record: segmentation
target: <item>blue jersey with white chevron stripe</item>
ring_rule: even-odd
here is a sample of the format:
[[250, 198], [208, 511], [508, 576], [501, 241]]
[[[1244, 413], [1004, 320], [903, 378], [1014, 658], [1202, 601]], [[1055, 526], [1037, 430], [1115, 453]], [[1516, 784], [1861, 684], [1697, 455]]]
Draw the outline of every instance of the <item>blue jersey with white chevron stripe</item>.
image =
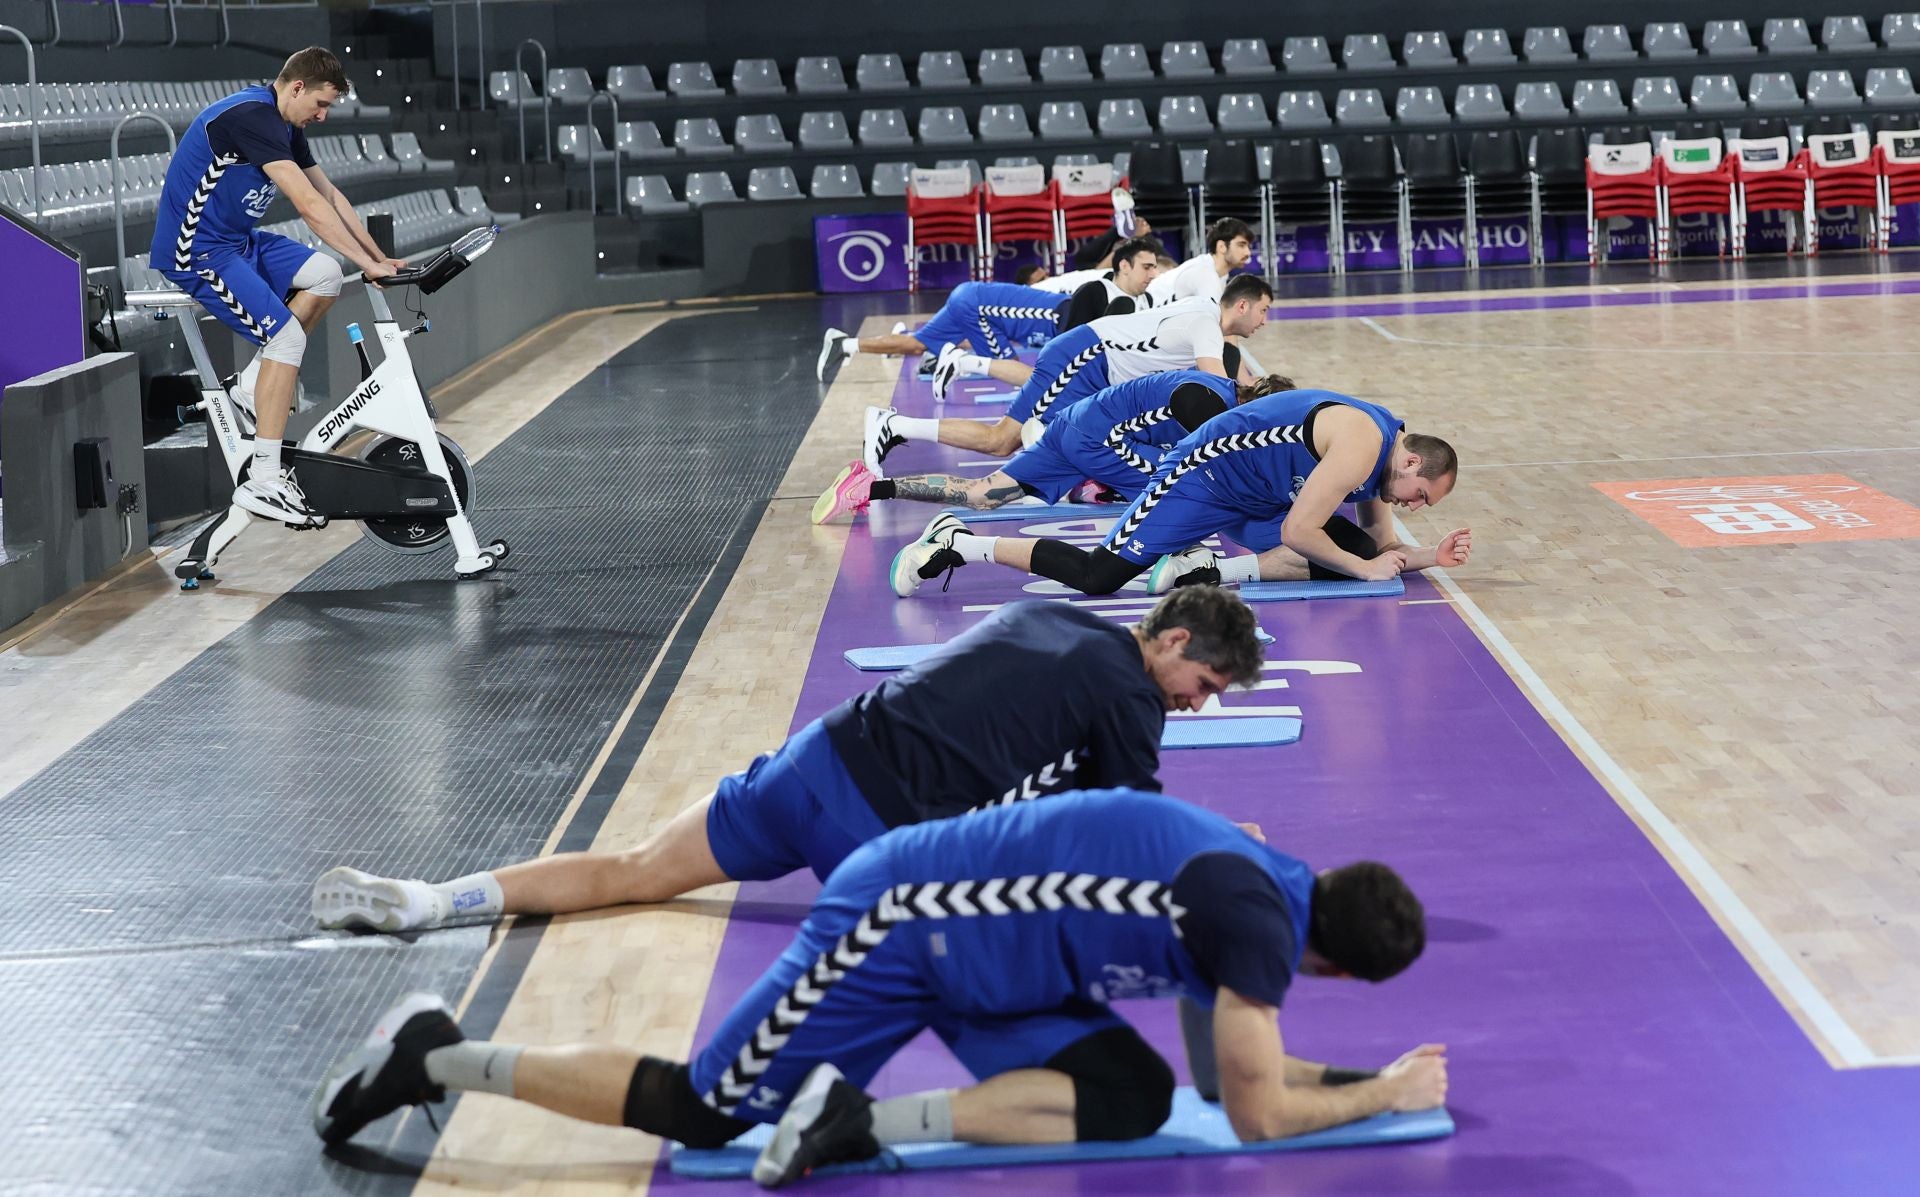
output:
[[[1183, 941], [1182, 924], [1194, 916], [1173, 901], [1182, 869], [1226, 855], [1251, 861], [1282, 898], [1285, 924], [1253, 946], [1280, 955], [1287, 974], [1297, 973], [1307, 936], [1314, 875], [1307, 865], [1256, 841], [1223, 817], [1178, 800], [1134, 790], [1115, 789], [1077, 793], [896, 830], [858, 850], [841, 868], [850, 878], [876, 866], [896, 882], [885, 898], [903, 909], [890, 934], [908, 938], [921, 974], [950, 1010], [968, 1014], [1011, 1014], [1059, 1008], [1072, 1002], [1183, 995], [1210, 1006], [1218, 982]], [[832, 902], [837, 888], [830, 882], [820, 901]]]
[[302, 169], [315, 165], [303, 132], [280, 118], [273, 88], [259, 84], [227, 96], [206, 108], [182, 135], [168, 167], [156, 215], [150, 262], [157, 269], [194, 269], [194, 263], [241, 251], [279, 193], [262, 168], [272, 161], [289, 160]]
[[1376, 498], [1396, 435], [1404, 423], [1386, 408], [1326, 390], [1295, 390], [1253, 399], [1213, 418], [1185, 438], [1161, 461], [1161, 475], [1184, 469], [1181, 482], [1198, 487], [1254, 520], [1279, 518], [1290, 509], [1318, 460], [1308, 443], [1307, 428], [1311, 414], [1318, 408], [1335, 404], [1353, 407], [1367, 413], [1381, 433], [1382, 443], [1370, 478], [1348, 494], [1349, 502]]
[[1065, 423], [1097, 443], [1104, 443], [1112, 435], [1131, 444], [1163, 451], [1172, 448], [1188, 435], [1188, 429], [1173, 418], [1170, 404], [1174, 391], [1185, 384], [1199, 384], [1217, 393], [1231, 409], [1237, 397], [1234, 381], [1199, 369], [1183, 369], [1152, 374], [1113, 385], [1050, 415], [1048, 424]]

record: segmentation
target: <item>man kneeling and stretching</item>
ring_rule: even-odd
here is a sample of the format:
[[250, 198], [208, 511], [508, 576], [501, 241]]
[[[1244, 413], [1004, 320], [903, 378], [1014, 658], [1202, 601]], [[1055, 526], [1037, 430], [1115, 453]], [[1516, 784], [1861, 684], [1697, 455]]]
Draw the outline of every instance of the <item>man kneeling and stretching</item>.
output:
[[[1185, 996], [1213, 1008], [1213, 1044], [1225, 1113], [1242, 1142], [1296, 1135], [1385, 1112], [1441, 1106], [1448, 1086], [1444, 1047], [1423, 1044], [1376, 1072], [1331, 1068], [1286, 1056], [1277, 1014], [1295, 975], [1384, 980], [1404, 971], [1425, 947], [1424, 911], [1392, 869], [1367, 861], [1321, 873], [1255, 840], [1218, 815], [1149, 793], [1105, 789], [896, 830], [856, 851], [830, 878], [790, 946], [748, 991], [690, 1063], [674, 1063], [608, 1044], [542, 1047], [468, 1041], [439, 997], [416, 993], [388, 1011], [364, 1045], [336, 1062], [314, 1098], [315, 1127], [324, 1141], [337, 1145], [383, 1114], [459, 1091], [492, 1092], [597, 1124], [632, 1127], [702, 1149], [722, 1146], [757, 1123], [779, 1124], [753, 1169], [757, 1182], [775, 1188], [825, 1165], [873, 1158], [886, 1146], [917, 1142], [1040, 1143], [1135, 1139], [1153, 1134], [1169, 1116], [1175, 1085], [1170, 1067], [1107, 1003], [1121, 998]], [[874, 1101], [862, 1088], [889, 1058], [930, 1027], [979, 1083]]]

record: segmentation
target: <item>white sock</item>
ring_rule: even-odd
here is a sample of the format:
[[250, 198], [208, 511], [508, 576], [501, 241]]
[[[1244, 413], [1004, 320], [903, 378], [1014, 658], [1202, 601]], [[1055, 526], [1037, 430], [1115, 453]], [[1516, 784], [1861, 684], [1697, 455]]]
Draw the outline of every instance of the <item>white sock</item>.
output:
[[446, 899], [450, 908], [450, 917], [500, 917], [504, 912], [504, 901], [501, 888], [491, 872], [482, 872], [436, 884], [432, 888]]
[[873, 1137], [883, 1145], [929, 1142], [949, 1142], [953, 1140], [951, 1090], [937, 1090], [875, 1101], [870, 1108]]
[[889, 427], [893, 433], [910, 441], [938, 441], [940, 421], [936, 418], [921, 418], [907, 417], [896, 414], [890, 418]]
[[955, 534], [952, 539], [951, 546], [966, 562], [994, 563], [994, 549], [997, 544], [998, 537], [982, 536], [964, 532]]
[[279, 439], [256, 437], [253, 463], [251, 477], [258, 479], [281, 474], [283, 470], [282, 463], [282, 444]]
[[513, 1097], [513, 1076], [523, 1046], [467, 1040], [427, 1052], [422, 1063], [429, 1079], [454, 1091], [478, 1091]]
[[852, 357], [859, 353], [859, 345], [858, 338], [849, 336], [841, 339], [840, 344], [840, 352], [843, 357]]
[[970, 377], [987, 377], [990, 373], [991, 360], [985, 357], [973, 354], [962, 354], [958, 360], [958, 373], [963, 376]]
[[1257, 555], [1250, 554], [1221, 558], [1218, 566], [1222, 583], [1252, 582], [1259, 580], [1259, 560]]
[[236, 380], [235, 389], [249, 396], [253, 395], [262, 360], [262, 356], [257, 352], [250, 363], [241, 371]]

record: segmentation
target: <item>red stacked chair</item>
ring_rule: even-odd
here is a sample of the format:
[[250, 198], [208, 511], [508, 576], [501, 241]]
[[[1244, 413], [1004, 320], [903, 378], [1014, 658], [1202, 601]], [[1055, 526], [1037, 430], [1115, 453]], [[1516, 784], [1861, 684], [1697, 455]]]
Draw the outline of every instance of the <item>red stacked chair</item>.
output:
[[1877, 134], [1873, 156], [1879, 175], [1879, 241], [1876, 247], [1879, 252], [1887, 253], [1896, 207], [1920, 202], [1920, 131], [1908, 129], [1884, 129]]
[[983, 269], [985, 281], [991, 281], [995, 246], [1028, 237], [1050, 246], [1046, 262], [1050, 273], [1061, 273], [1064, 247], [1059, 238], [1058, 217], [1054, 189], [1047, 183], [1043, 166], [991, 168], [982, 189], [984, 218], [982, 240], [987, 252]]
[[980, 204], [980, 188], [972, 184], [964, 168], [940, 171], [915, 170], [907, 190], [909, 291], [917, 293], [919, 280], [919, 249], [926, 245], [958, 244], [968, 246], [971, 278], [980, 279], [983, 239]]
[[1848, 130], [1834, 133], [1809, 131], [1806, 148], [1802, 152], [1809, 179], [1810, 208], [1806, 250], [1810, 257], [1819, 253], [1818, 209], [1850, 207], [1868, 210], [1871, 229], [1866, 239], [1868, 247], [1878, 250], [1885, 235], [1880, 227], [1881, 205], [1881, 174], [1879, 158], [1872, 150], [1866, 133]]
[[1586, 166], [1588, 198], [1588, 229], [1590, 264], [1598, 264], [1606, 258], [1602, 237], [1610, 241], [1603, 222], [1613, 216], [1645, 217], [1650, 223], [1649, 253], [1651, 261], [1667, 261], [1669, 232], [1662, 200], [1659, 165], [1649, 140], [1619, 143], [1597, 143], [1590, 146]]
[[[1733, 163], [1726, 155], [1720, 137], [1672, 139], [1662, 145], [1658, 163], [1666, 224], [1671, 228], [1675, 216], [1705, 214], [1722, 215], [1732, 227], [1733, 256], [1737, 259], [1745, 257], [1745, 230], [1739, 214]], [[1723, 235], [1720, 246], [1721, 255], [1726, 256], [1727, 240]]]
[[[1792, 213], [1809, 224], [1813, 221], [1812, 200], [1805, 157], [1791, 153], [1789, 139], [1783, 133], [1770, 137], [1741, 137], [1729, 157], [1733, 162], [1740, 211], [1738, 225], [1744, 235], [1750, 225], [1752, 213], [1762, 211], [1783, 211]], [[1791, 254], [1793, 245], [1790, 239], [1786, 251]]]
[[[1056, 238], [1063, 248], [1076, 240], [1102, 235], [1112, 228], [1115, 216], [1111, 192], [1116, 183], [1111, 165], [1097, 164], [1087, 166], [1055, 168], [1052, 183], [1056, 217]], [[1125, 181], [1121, 179], [1117, 185], [1124, 186]]]

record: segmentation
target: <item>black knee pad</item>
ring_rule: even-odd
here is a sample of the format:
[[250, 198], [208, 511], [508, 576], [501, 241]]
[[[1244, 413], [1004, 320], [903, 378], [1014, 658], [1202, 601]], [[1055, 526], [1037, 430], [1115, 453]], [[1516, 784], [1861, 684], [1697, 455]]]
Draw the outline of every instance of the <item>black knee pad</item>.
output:
[[1074, 1082], [1076, 1137], [1079, 1141], [1112, 1141], [1142, 1138], [1157, 1132], [1170, 1115], [1175, 1083], [1174, 1073], [1164, 1059], [1130, 1027], [1114, 1027], [1089, 1035], [1057, 1053], [1043, 1067], [1068, 1074]]
[[[1325, 526], [1324, 530], [1339, 548], [1364, 560], [1371, 560], [1380, 554], [1377, 542], [1370, 535], [1344, 516], [1334, 515]], [[1310, 577], [1314, 580], [1346, 579], [1349, 575], [1332, 570], [1315, 563], [1309, 562]]]
[[702, 1101], [691, 1085], [688, 1067], [645, 1056], [636, 1069], [624, 1103], [622, 1120], [624, 1125], [682, 1143], [690, 1148], [707, 1149], [722, 1147], [754, 1124], [719, 1113]]

